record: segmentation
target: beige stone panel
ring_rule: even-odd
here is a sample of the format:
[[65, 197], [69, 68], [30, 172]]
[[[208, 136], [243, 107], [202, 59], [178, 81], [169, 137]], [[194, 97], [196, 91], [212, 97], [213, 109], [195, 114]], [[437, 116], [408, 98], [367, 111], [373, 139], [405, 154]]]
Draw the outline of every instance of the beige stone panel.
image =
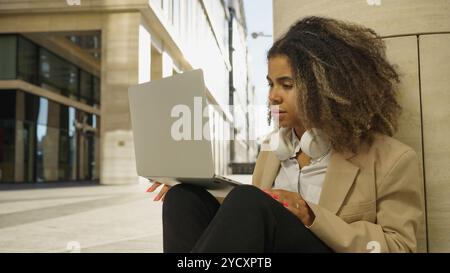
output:
[[435, 35], [426, 35], [420, 36], [419, 43], [420, 59], [423, 123], [424, 159], [428, 216], [429, 252], [450, 252], [450, 147], [450, 107], [450, 79], [449, 75], [450, 67], [450, 34], [437, 34]]
[[[429, 1], [417, 0], [343, 0], [273, 0], [274, 24], [274, 37], [277, 38], [289, 28], [289, 26], [302, 17], [314, 15], [324, 16], [351, 21], [365, 25], [373, 29], [383, 36], [417, 33], [450, 31], [450, 1], [446, 0], [433, 0]], [[382, 5], [369, 5], [368, 2], [378, 2]]]
[[136, 168], [134, 149], [132, 132], [127, 130], [114, 130], [105, 132], [102, 137], [103, 141], [103, 159], [101, 167], [101, 178], [100, 182], [103, 184], [123, 184], [138, 183], [138, 178]]
[[18, 12], [22, 11], [31, 12], [54, 11], [67, 12], [75, 11], [98, 10], [119, 10], [135, 8], [140, 8], [148, 4], [148, 0], [44, 0], [22, 0], [18, 1], [6, 0], [0, 0], [0, 12]]
[[102, 18], [102, 13], [90, 12], [88, 13], [69, 13], [29, 14], [1, 14], [0, 19], [0, 33], [23, 32], [47, 32], [70, 31], [82, 31], [97, 30], [101, 28]]
[[[398, 130], [394, 137], [413, 148], [417, 153], [420, 163], [420, 178], [423, 186], [423, 161], [421, 117], [420, 100], [419, 75], [418, 50], [417, 43], [417, 36], [407, 36], [403, 37], [389, 38], [384, 40], [387, 48], [386, 53], [390, 62], [395, 65], [401, 78], [398, 97], [399, 102], [402, 107], [402, 113], [400, 117]], [[427, 252], [425, 213], [418, 231], [418, 252]]]
[[139, 26], [141, 18], [139, 12], [128, 12], [126, 13], [111, 13], [104, 16], [102, 32], [102, 64], [101, 71], [102, 75], [101, 90], [102, 119], [101, 124], [101, 145], [100, 152], [101, 156], [100, 177], [101, 184], [119, 184], [136, 183], [138, 179], [136, 172], [131, 126], [129, 113], [128, 90], [129, 86], [138, 83]]

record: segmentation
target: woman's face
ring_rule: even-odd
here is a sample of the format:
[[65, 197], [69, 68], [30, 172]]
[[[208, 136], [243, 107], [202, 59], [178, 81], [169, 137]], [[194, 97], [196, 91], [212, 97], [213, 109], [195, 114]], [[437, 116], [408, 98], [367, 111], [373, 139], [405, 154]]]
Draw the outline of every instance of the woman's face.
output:
[[278, 56], [271, 57], [268, 62], [268, 74], [267, 79], [270, 87], [269, 94], [269, 101], [272, 117], [279, 120], [279, 126], [282, 127], [297, 128], [302, 126], [296, 104], [297, 98], [298, 88], [295, 84], [294, 79], [293, 72], [289, 63], [288, 57], [283, 55], [276, 55]]

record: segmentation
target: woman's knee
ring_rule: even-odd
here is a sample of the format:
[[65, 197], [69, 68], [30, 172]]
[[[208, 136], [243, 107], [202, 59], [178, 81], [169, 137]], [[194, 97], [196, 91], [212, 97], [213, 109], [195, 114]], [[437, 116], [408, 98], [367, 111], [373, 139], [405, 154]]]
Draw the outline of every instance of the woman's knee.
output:
[[204, 202], [211, 203], [218, 202], [213, 196], [204, 189], [200, 187], [189, 184], [181, 183], [171, 187], [166, 194], [164, 198], [164, 202], [163, 206], [167, 206], [173, 204], [179, 207], [194, 203], [206, 203]]
[[241, 185], [236, 187], [229, 193], [224, 201], [232, 201], [230, 200], [241, 202], [245, 202], [246, 200], [250, 200], [253, 202], [256, 200], [263, 200], [266, 196], [266, 192], [265, 194], [262, 190], [255, 186], [249, 185]]
[[181, 183], [174, 186], [171, 186], [170, 188], [165, 195], [165, 202], [170, 201], [168, 202], [175, 200], [179, 200], [188, 196], [193, 196], [198, 195], [200, 190], [202, 190], [197, 187], [189, 184], [185, 184]]

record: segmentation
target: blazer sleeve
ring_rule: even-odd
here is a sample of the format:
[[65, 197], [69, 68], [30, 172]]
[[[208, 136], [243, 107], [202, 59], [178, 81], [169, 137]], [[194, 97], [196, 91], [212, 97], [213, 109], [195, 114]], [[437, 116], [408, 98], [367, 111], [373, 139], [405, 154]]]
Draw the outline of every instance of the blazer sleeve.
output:
[[252, 185], [257, 186], [255, 187], [260, 187], [260, 184], [263, 171], [267, 156], [267, 152], [263, 151], [261, 151], [258, 155], [255, 166], [252, 176]]
[[419, 173], [419, 164], [416, 154], [412, 149], [403, 153], [383, 178], [377, 190], [376, 211], [376, 224], [366, 221], [346, 222], [336, 215], [321, 206], [308, 203], [315, 215], [315, 219], [312, 225], [308, 227], [311, 231], [336, 252], [369, 252], [372, 240], [380, 246], [379, 252], [413, 252], [417, 251], [416, 233], [423, 216], [423, 193]]

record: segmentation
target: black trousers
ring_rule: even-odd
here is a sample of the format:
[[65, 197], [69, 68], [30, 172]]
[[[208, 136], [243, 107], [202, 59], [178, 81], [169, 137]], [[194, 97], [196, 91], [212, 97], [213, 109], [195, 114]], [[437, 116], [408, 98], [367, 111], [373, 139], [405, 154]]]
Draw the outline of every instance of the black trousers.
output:
[[331, 250], [310, 231], [303, 224], [300, 220], [277, 201], [256, 187], [248, 185], [242, 185], [234, 188], [223, 201], [222, 205], [205, 189], [190, 184], [178, 184], [170, 189], [166, 194], [163, 204], [163, 244], [164, 252], [188, 253], [207, 252], [223, 253], [242, 252], [260, 253], [265, 252], [331, 252]]

